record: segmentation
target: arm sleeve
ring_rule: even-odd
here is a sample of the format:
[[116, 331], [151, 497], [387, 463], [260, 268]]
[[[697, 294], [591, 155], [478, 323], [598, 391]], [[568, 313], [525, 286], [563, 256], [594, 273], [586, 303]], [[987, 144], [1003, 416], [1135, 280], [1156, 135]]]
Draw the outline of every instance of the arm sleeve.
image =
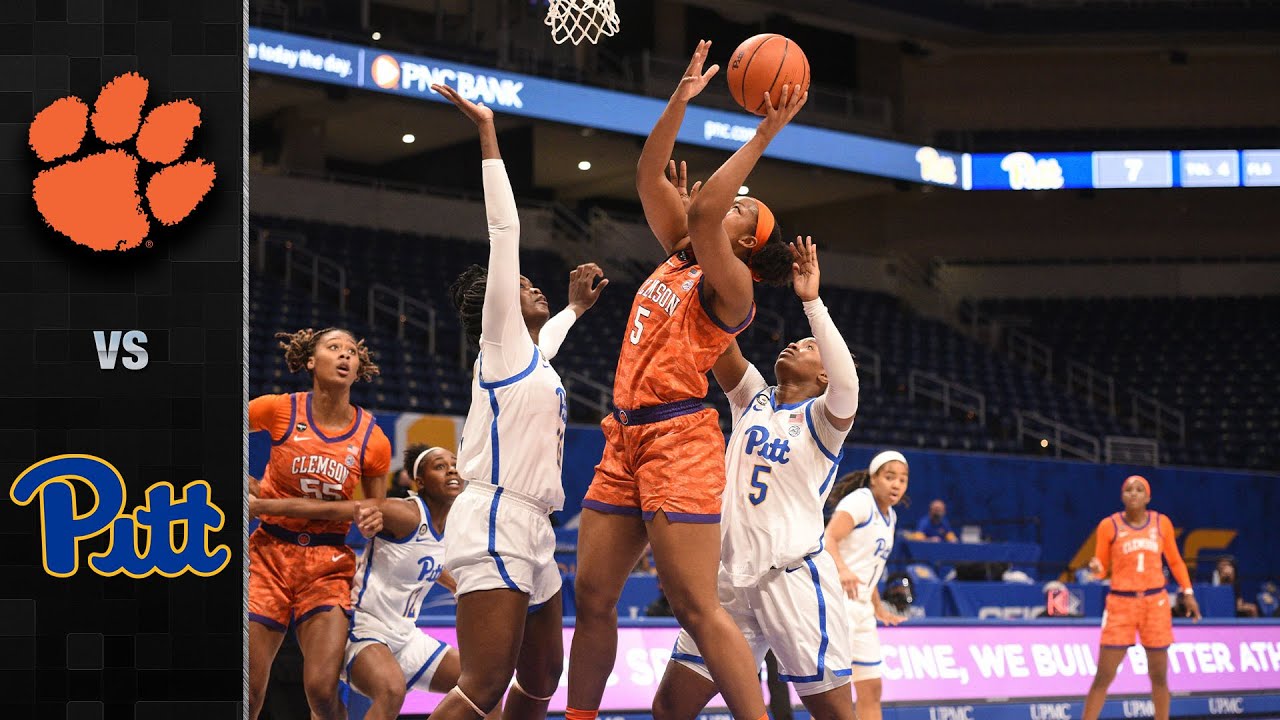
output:
[[854, 361], [849, 348], [830, 316], [822, 300], [818, 298], [802, 304], [821, 354], [828, 381], [828, 388], [821, 401], [833, 416], [839, 418], [852, 418], [857, 412], [859, 396], [859, 382]]
[[1111, 548], [1115, 538], [1115, 528], [1111, 518], [1107, 517], [1100, 522], [1095, 533], [1095, 546], [1094, 557], [1098, 559], [1103, 569], [1102, 573], [1099, 578], [1105, 578], [1111, 575]]
[[729, 401], [734, 424], [744, 412], [757, 394], [768, 387], [767, 383], [757, 368], [749, 362], [747, 368], [736, 387], [726, 392], [726, 396]]
[[516, 204], [503, 161], [499, 159], [484, 159], [481, 164], [490, 242], [490, 254], [482, 317], [481, 349], [483, 354], [482, 371], [489, 381], [502, 380], [514, 375], [530, 363], [534, 348], [520, 309], [519, 222]]
[[1172, 522], [1162, 513], [1159, 520], [1160, 524], [1160, 531], [1163, 541], [1163, 554], [1172, 574], [1180, 589], [1185, 590], [1191, 589], [1191, 580], [1186, 565], [1179, 552]]
[[541, 330], [539, 336], [539, 348], [544, 358], [550, 361], [556, 356], [568, 332], [578, 318], [577, 314], [571, 309], [566, 307], [547, 321]]
[[282, 423], [279, 419], [282, 409], [287, 417], [290, 395], [266, 395], [257, 397], [251, 400], [248, 407], [249, 432], [264, 431], [269, 431], [273, 440], [278, 440], [289, 429], [277, 427]]
[[870, 493], [861, 492], [856, 490], [840, 500], [836, 507], [834, 512], [844, 512], [850, 515], [854, 522], [855, 528], [870, 519], [872, 511]]

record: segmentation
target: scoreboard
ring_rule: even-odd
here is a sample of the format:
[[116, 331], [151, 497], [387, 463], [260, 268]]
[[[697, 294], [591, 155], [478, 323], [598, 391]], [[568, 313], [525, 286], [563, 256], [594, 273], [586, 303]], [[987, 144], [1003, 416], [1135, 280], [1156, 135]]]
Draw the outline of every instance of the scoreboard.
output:
[[963, 156], [963, 190], [1048, 190], [1082, 188], [1107, 189], [1121, 188], [1226, 187], [1280, 186], [1280, 149], [1250, 149], [1252, 150], [1116, 151], [1043, 153], [1024, 152], [971, 154]]

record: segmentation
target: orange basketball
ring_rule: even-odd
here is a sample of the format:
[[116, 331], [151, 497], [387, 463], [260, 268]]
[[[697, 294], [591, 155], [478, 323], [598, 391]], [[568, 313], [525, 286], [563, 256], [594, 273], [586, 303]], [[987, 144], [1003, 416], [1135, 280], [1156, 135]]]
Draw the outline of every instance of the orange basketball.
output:
[[777, 107], [783, 86], [787, 84], [792, 85], [792, 92], [804, 92], [808, 90], [811, 80], [808, 60], [803, 51], [796, 43], [781, 35], [768, 33], [754, 36], [741, 43], [731, 56], [728, 64], [727, 81], [734, 100], [747, 111], [757, 115], [765, 115], [764, 93], [768, 92], [773, 105]]

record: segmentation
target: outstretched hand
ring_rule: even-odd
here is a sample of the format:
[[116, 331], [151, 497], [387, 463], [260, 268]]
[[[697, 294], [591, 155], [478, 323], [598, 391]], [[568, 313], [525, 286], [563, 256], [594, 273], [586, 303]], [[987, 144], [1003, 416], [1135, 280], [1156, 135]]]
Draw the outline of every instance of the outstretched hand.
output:
[[673, 99], [684, 102], [688, 102], [701, 93], [712, 77], [716, 75], [720, 68], [719, 64], [714, 64], [704, 72], [703, 67], [712, 42], [708, 40], [701, 40], [694, 52], [683, 76], [673, 95]]
[[478, 126], [495, 121], [493, 111], [482, 103], [478, 104], [465, 99], [454, 88], [441, 84], [431, 84], [431, 89], [443, 96], [457, 107]]
[[383, 530], [383, 513], [376, 505], [369, 503], [360, 503], [355, 510], [353, 520], [356, 524], [360, 533], [366, 538], [371, 538]]
[[678, 167], [675, 160], [670, 160], [666, 172], [667, 179], [675, 188], [686, 212], [702, 186], [702, 181], [696, 181], [691, 189], [687, 187], [687, 167], [685, 161], [679, 161]]
[[807, 101], [808, 91], [800, 92], [797, 86], [786, 84], [782, 88], [776, 108], [767, 91], [764, 93], [766, 113], [757, 130], [757, 135], [761, 135], [767, 141], [771, 140], [792, 120]]
[[[607, 286], [610, 280], [604, 278], [604, 274], [601, 268], [594, 263], [586, 263], [579, 266], [570, 272], [569, 285], [569, 307], [580, 316], [593, 306], [598, 299], [602, 290]], [[600, 283], [595, 283], [596, 278], [600, 278]]]
[[817, 248], [810, 235], [803, 237], [797, 236], [796, 240], [788, 246], [791, 252], [793, 260], [793, 288], [797, 296], [803, 302], [815, 300], [819, 297], [820, 271], [817, 255]]

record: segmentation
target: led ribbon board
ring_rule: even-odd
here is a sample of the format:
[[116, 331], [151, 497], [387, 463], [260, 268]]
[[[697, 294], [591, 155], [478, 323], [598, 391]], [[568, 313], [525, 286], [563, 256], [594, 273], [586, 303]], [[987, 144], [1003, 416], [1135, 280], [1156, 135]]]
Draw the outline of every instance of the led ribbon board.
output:
[[[658, 99], [443, 60], [250, 27], [248, 53], [250, 70], [436, 102], [447, 102], [429, 88], [432, 83], [448, 84], [469, 100], [482, 101], [503, 113], [647, 137], [666, 104]], [[810, 165], [895, 179], [960, 188], [960, 154], [825, 129], [793, 124], [771, 143], [765, 156]], [[690, 105], [677, 141], [687, 144], [733, 151], [752, 137], [760, 119], [753, 116]]]

